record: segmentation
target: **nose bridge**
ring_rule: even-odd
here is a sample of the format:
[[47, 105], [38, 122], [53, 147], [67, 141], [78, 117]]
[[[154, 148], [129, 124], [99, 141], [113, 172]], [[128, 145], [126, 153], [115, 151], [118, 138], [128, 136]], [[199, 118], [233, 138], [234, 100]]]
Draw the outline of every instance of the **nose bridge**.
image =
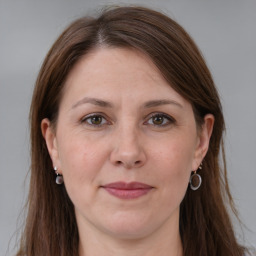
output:
[[119, 123], [114, 136], [114, 148], [111, 155], [111, 160], [113, 164], [118, 165], [122, 165], [127, 168], [139, 167], [144, 164], [146, 158], [142, 143], [141, 143], [139, 127], [133, 119], [127, 120]]
[[136, 140], [138, 136], [138, 129], [134, 121], [128, 121], [122, 123], [119, 128], [119, 136], [121, 145], [124, 144], [124, 148], [125, 150], [126, 146], [131, 147], [136, 147]]

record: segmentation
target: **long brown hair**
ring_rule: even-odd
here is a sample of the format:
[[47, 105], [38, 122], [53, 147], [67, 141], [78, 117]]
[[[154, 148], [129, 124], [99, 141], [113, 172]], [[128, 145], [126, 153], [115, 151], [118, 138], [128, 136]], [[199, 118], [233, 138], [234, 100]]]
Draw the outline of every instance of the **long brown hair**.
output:
[[[55, 175], [52, 169], [52, 164], [40, 127], [42, 119], [48, 118], [53, 125], [57, 122], [59, 105], [67, 76], [74, 65], [83, 56], [93, 49], [101, 46], [112, 47], [127, 47], [138, 50], [150, 57], [165, 78], [174, 89], [191, 103], [198, 127], [202, 124], [205, 114], [210, 113], [214, 115], [215, 122], [208, 152], [204, 160], [201, 174], [203, 181], [201, 188], [197, 191], [192, 191], [188, 188], [180, 208], [180, 232], [183, 245], [184, 256], [210, 256], [215, 255], [222, 256], [244, 256], [245, 249], [237, 243], [230, 218], [225, 205], [229, 204], [236, 215], [228, 186], [224, 153], [222, 136], [225, 128], [220, 100], [210, 73], [196, 45], [183, 28], [174, 21], [161, 13], [143, 7], [120, 7], [106, 10], [97, 18], [82, 18], [74, 22], [61, 34], [48, 53], [40, 71], [36, 84], [32, 101], [30, 117], [31, 125], [31, 178], [28, 202], [28, 213], [26, 225], [21, 241], [21, 246], [17, 255], [36, 256], [44, 255], [55, 256], [78, 255], [78, 242], [79, 238], [74, 211], [74, 207], [67, 194], [64, 186], [56, 186], [55, 181]], [[220, 162], [221, 157], [224, 161], [221, 166]]]

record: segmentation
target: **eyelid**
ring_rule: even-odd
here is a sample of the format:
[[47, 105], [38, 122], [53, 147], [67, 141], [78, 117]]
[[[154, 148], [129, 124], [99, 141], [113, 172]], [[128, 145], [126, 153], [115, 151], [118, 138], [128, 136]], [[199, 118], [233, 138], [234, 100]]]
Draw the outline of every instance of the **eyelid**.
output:
[[[111, 123], [106, 116], [106, 115], [100, 112], [94, 112], [96, 113], [92, 113], [82, 117], [80, 121], [80, 122], [89, 126], [96, 127], [100, 127], [102, 126], [111, 124]], [[97, 125], [95, 124], [91, 124], [85, 121], [93, 117], [96, 117], [94, 116], [98, 116], [102, 117], [102, 119], [106, 120], [106, 123], [101, 124]]]
[[[143, 122], [143, 125], [151, 125], [159, 128], [174, 124], [176, 121], [173, 117], [168, 114], [161, 112], [154, 112], [152, 113], [151, 113], [145, 117], [146, 121]], [[111, 125], [112, 123], [110, 122], [108, 117], [103, 113], [99, 112], [94, 112], [96, 113], [92, 113], [85, 115], [87, 116], [83, 116], [80, 120], [81, 123], [89, 126], [98, 128], [105, 125]], [[163, 124], [158, 124], [160, 125], [154, 124], [148, 124], [149, 120], [156, 116], [160, 116], [168, 120], [167, 123]], [[106, 122], [96, 125], [98, 124], [91, 124], [87, 122], [86, 121], [91, 118], [97, 116], [98, 116], [102, 118]]]
[[156, 116], [161, 116], [167, 119], [168, 121], [168, 123], [166, 124], [159, 125], [153, 124], [149, 124], [157, 127], [163, 127], [176, 123], [176, 120], [171, 116], [165, 113], [161, 112], [154, 112], [150, 114], [146, 117], [146, 121], [143, 124], [149, 123], [147, 122], [152, 118]]

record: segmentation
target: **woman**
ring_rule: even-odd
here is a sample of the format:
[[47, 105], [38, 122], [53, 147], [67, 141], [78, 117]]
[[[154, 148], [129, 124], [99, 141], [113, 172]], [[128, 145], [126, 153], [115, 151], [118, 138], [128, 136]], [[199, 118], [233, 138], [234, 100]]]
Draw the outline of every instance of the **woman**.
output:
[[235, 214], [226, 176], [225, 157], [222, 153], [224, 167], [220, 166], [220, 151], [224, 153], [222, 137], [224, 122], [219, 97], [208, 69], [197, 47], [185, 31], [173, 20], [155, 11], [138, 7], [121, 7], [105, 11], [97, 18], [81, 18], [70, 25], [57, 40], [49, 52], [43, 64], [37, 80], [31, 107], [31, 149], [32, 161], [27, 223], [22, 239], [20, 250], [17, 255], [87, 255], [185, 255], [189, 256], [198, 255], [244, 255], [245, 249], [237, 243], [225, 204], [229, 203]]

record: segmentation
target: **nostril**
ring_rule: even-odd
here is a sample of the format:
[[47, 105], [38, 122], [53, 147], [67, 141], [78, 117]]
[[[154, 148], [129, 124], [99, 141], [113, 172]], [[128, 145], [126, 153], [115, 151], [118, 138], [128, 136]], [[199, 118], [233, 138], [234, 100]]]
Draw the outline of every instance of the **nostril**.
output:
[[127, 163], [119, 160], [115, 162], [117, 166], [118, 165], [124, 165], [122, 164], [129, 166], [129, 167], [136, 166], [140, 165], [141, 163], [141, 161], [140, 160], [136, 161], [132, 164], [133, 163]]

